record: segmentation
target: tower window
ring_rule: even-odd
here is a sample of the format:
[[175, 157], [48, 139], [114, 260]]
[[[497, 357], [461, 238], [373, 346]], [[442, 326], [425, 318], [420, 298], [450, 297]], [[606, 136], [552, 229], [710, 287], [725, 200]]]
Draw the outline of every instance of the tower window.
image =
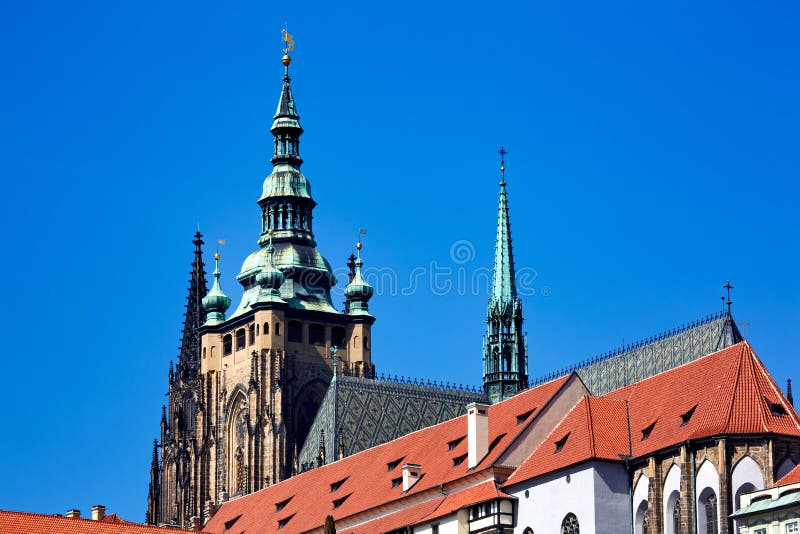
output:
[[326, 340], [325, 337], [325, 326], [318, 324], [311, 324], [309, 327], [309, 344], [320, 345], [325, 345]]
[[256, 325], [252, 324], [249, 327], [249, 343], [250, 345], [255, 344], [255, 338], [256, 334], [255, 330], [255, 326]]
[[281, 334], [280, 323], [277, 323], [276, 322], [274, 331], [276, 336], [280, 336]]
[[243, 328], [236, 331], [236, 349], [237, 351], [242, 349], [245, 348], [245, 331]]
[[341, 327], [333, 327], [332, 330], [331, 340], [332, 344], [338, 347], [344, 347], [346, 342], [345, 339], [345, 329]]
[[302, 323], [298, 321], [289, 321], [287, 329], [287, 337], [289, 342], [301, 343], [303, 339]]
[[369, 345], [369, 340], [368, 336], [364, 336], [363, 341], [363, 348], [367, 350], [370, 348]]
[[269, 333], [269, 323], [267, 322], [266, 321], [263, 325], [263, 335], [268, 335]]
[[227, 356], [231, 354], [232, 352], [232, 336], [230, 334], [223, 336], [223, 355]]

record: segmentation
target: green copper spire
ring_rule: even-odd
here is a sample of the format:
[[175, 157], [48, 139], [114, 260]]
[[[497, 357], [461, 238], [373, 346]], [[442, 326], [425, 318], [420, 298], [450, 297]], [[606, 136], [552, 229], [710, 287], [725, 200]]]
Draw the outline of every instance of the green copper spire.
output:
[[221, 273], [219, 269], [219, 262], [220, 256], [217, 252], [215, 255], [215, 271], [213, 272], [214, 280], [212, 288], [206, 296], [202, 300], [202, 304], [207, 313], [206, 325], [214, 325], [225, 321], [225, 312], [229, 307], [231, 303], [231, 299], [224, 294], [221, 288], [219, 280]]
[[501, 175], [494, 261], [494, 268], [492, 289], [487, 308], [487, 333], [484, 340], [483, 369], [484, 389], [490, 401], [495, 402], [508, 398], [527, 387], [527, 345], [522, 329], [523, 319], [521, 302], [517, 296], [509, 214], [506, 187], [504, 157], [507, 152], [501, 146]]
[[[270, 131], [274, 139], [274, 151], [270, 160], [273, 167], [263, 183], [261, 195], [258, 201], [261, 213], [261, 230], [258, 241], [259, 248], [245, 259], [237, 279], [243, 287], [242, 299], [230, 318], [238, 317], [252, 309], [253, 304], [267, 300], [281, 299], [291, 308], [337, 313], [331, 301], [330, 289], [337, 283], [330, 264], [316, 249], [313, 231], [313, 209], [317, 205], [312, 197], [310, 183], [301, 171], [300, 138], [303, 133], [292, 91], [289, 69], [292, 60], [288, 53], [291, 47], [287, 45], [286, 52], [281, 61], [284, 68], [283, 83], [276, 111]], [[264, 267], [270, 264], [285, 278], [277, 287], [272, 287], [277, 279], [272, 275], [264, 272]], [[258, 278], [261, 273], [267, 285], [266, 293]], [[274, 293], [279, 288], [279, 296]]]
[[267, 255], [266, 260], [262, 254], [262, 266], [261, 270], [256, 276], [256, 280], [261, 289], [259, 295], [258, 302], [284, 302], [280, 295], [280, 288], [286, 278], [281, 271], [275, 267], [274, 260], [274, 255], [275, 249], [272, 243], [272, 232], [270, 229], [269, 236], [269, 242], [267, 248]]

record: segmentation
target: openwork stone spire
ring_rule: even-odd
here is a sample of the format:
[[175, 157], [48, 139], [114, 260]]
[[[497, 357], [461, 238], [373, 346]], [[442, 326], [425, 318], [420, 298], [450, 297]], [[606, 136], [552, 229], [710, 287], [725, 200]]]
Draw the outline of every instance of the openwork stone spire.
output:
[[202, 305], [202, 299], [207, 295], [207, 286], [205, 268], [202, 256], [202, 247], [204, 243], [202, 234], [198, 231], [194, 236], [193, 244], [195, 248], [187, 300], [180, 352], [178, 357], [177, 374], [183, 380], [191, 380], [196, 377], [199, 367], [199, 336], [197, 330], [206, 320], [206, 315]]
[[506, 188], [504, 158], [506, 151], [501, 147], [501, 177], [494, 261], [494, 269], [492, 289], [487, 308], [487, 333], [484, 340], [483, 371], [484, 390], [490, 401], [495, 402], [508, 398], [527, 387], [527, 347], [522, 328], [523, 321], [521, 301], [517, 297], [509, 215]]

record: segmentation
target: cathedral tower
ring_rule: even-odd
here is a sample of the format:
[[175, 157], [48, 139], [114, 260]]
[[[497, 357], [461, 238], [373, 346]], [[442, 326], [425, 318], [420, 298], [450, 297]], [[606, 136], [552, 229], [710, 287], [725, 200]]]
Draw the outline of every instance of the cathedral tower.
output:
[[[492, 288], [487, 309], [487, 332], [484, 339], [483, 360], [483, 374], [484, 390], [489, 400], [494, 403], [512, 396], [523, 389], [527, 388], [527, 343], [522, 329], [523, 321], [521, 301], [517, 296], [510, 224], [506, 190], [504, 159], [501, 162], [501, 176]], [[501, 149], [500, 153], [504, 157], [506, 151]]]
[[[218, 253], [212, 289], [207, 292], [199, 247], [183, 346], [177, 371], [170, 370], [170, 404], [162, 418], [162, 461], [154, 454], [147, 522], [175, 524], [186, 528], [194, 518], [207, 519], [215, 506], [234, 496], [251, 493], [293, 475], [297, 451], [302, 448], [337, 366], [338, 376], [375, 377], [371, 357], [371, 326], [375, 319], [367, 310], [372, 288], [363, 280], [360, 243], [354, 278], [345, 290], [350, 305], [343, 314], [332, 306], [331, 289], [337, 282], [328, 261], [317, 251], [313, 231], [313, 211], [315, 204], [308, 179], [301, 173], [300, 138], [303, 133], [291, 88], [289, 48], [281, 60], [284, 67], [283, 86], [270, 132], [274, 139], [271, 171], [264, 181], [258, 203], [262, 220], [257, 250], [246, 258], [236, 278], [243, 288], [242, 299], [229, 316], [225, 316], [232, 301], [223, 291]], [[178, 384], [187, 384], [186, 394], [172, 393]]]

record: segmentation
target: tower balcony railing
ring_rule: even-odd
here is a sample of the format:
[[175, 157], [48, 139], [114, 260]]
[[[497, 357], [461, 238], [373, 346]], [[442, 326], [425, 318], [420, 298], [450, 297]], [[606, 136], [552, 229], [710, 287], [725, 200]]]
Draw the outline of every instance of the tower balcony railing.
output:
[[506, 371], [502, 372], [487, 373], [484, 382], [505, 381], [518, 381], [520, 378], [520, 373], [515, 371]]
[[490, 343], [496, 343], [500, 342], [507, 343], [513, 343], [516, 339], [516, 334], [512, 333], [503, 333], [501, 334], [491, 334], [487, 337]]

